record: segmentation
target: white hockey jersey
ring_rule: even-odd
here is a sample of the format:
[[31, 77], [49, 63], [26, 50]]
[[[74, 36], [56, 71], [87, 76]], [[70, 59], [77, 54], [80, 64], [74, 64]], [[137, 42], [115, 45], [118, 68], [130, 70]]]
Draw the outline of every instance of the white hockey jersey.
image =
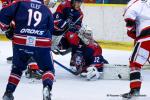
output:
[[142, 31], [146, 29], [150, 29], [150, 0], [131, 0], [128, 4], [124, 14], [124, 19], [128, 19], [135, 20], [136, 24], [136, 37], [140, 36]]

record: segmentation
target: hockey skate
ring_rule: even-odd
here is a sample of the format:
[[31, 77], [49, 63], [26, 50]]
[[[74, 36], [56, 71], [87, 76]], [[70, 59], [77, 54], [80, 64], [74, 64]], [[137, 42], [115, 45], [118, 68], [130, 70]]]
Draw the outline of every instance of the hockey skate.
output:
[[12, 56], [7, 58], [7, 63], [10, 64], [12, 63], [13, 57]]
[[51, 100], [51, 93], [49, 92], [51, 92], [48, 86], [46, 86], [45, 88], [44, 86], [43, 93], [43, 100]]
[[140, 89], [133, 89], [128, 93], [126, 93], [122, 95], [123, 100], [136, 100], [136, 98], [140, 95], [139, 90]]
[[3, 97], [3, 100], [14, 100], [14, 97], [12, 93], [8, 93], [6, 91]]

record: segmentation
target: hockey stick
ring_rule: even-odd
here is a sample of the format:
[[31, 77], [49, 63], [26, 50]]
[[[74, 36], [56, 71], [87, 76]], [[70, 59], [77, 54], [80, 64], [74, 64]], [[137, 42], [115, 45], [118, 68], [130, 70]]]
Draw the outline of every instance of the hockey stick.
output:
[[[53, 43], [52, 46], [57, 46], [66, 32], [68, 32], [70, 28], [71, 28], [84, 16], [82, 15], [70, 26], [62, 33], [57, 36], [58, 35], [53, 35], [52, 38]], [[53, 53], [58, 54], [59, 52], [53, 50], [52, 49]], [[57, 39], [57, 43], [56, 41]]]
[[[62, 64], [55, 60], [54, 59], [54, 63], [55, 63], [67, 71], [74, 75], [79, 75], [79, 73], [78, 72], [74, 72], [70, 69]], [[110, 68], [111, 70], [111, 68], [115, 69], [117, 67], [122, 67], [120, 68], [124, 67], [127, 67], [127, 65], [115, 64], [110, 65], [112, 64], [104, 64], [104, 67], [108, 68], [106, 69]], [[122, 78], [123, 77], [119, 74], [114, 77], [118, 77], [116, 78], [114, 79], [117, 79], [119, 77], [121, 80]], [[109, 78], [107, 78], [109, 77], [105, 75], [106, 80], [107, 79], [111, 79]], [[103, 72], [108, 73], [106, 72], [111, 73], [109, 72], [108, 72], [107, 70]], [[111, 74], [111, 76], [112, 76], [112, 75]], [[112, 79], [113, 79], [113, 78], [112, 77]], [[119, 76], [118, 76], [118, 75], [119, 75]]]
[[62, 55], [63, 56], [71, 52], [73, 50], [70, 48], [66, 49], [65, 51], [61, 51], [57, 49], [55, 50], [57, 51], [53, 50], [52, 51], [53, 53], [57, 55]]
[[148, 58], [147, 62], [150, 64], [150, 59]]
[[[109, 68], [113, 68], [120, 67], [125, 68], [129, 68], [129, 65], [123, 64], [104, 64], [104, 67]], [[70, 69], [62, 64], [55, 60], [54, 59], [54, 63], [55, 63], [67, 71], [73, 74], [74, 75], [78, 75], [79, 73], [78, 72], [74, 72]], [[142, 69], [146, 70], [144, 69], [149, 69], [149, 65], [145, 65], [143, 66], [144, 68]], [[118, 76], [119, 78], [121, 77], [119, 76]]]
[[52, 52], [56, 55], [60, 55], [60, 53], [56, 50], [52, 50]]
[[73, 71], [62, 64], [55, 60], [53, 60], [54, 62], [55, 63], [67, 71], [73, 74], [74, 75], [78, 75], [78, 73], [74, 72]]
[[63, 56], [71, 52], [72, 50], [72, 48], [69, 48], [64, 51], [61, 51], [57, 49], [57, 53], [58, 52]]
[[69, 29], [66, 29], [66, 30], [62, 35], [64, 34], [77, 23], [83, 16], [82, 14], [72, 25], [67, 28]]

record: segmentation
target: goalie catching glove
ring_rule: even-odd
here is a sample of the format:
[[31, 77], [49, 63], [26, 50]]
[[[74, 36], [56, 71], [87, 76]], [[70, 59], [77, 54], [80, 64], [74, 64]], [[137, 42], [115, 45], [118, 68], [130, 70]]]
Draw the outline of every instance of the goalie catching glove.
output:
[[97, 80], [101, 78], [102, 76], [102, 72], [99, 72], [95, 66], [92, 66], [87, 68], [87, 72], [85, 73], [86, 72], [81, 73], [81, 76], [86, 77], [87, 80]]

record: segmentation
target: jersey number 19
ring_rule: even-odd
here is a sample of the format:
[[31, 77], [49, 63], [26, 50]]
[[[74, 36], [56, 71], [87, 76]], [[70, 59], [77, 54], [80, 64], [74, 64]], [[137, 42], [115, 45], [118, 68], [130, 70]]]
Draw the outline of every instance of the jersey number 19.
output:
[[42, 17], [42, 13], [38, 11], [34, 11], [31, 9], [29, 9], [28, 12], [29, 13], [28, 20], [28, 24], [26, 25], [30, 26], [32, 21], [32, 19], [33, 17], [36, 22], [34, 23], [34, 27], [36, 27], [41, 21]]

